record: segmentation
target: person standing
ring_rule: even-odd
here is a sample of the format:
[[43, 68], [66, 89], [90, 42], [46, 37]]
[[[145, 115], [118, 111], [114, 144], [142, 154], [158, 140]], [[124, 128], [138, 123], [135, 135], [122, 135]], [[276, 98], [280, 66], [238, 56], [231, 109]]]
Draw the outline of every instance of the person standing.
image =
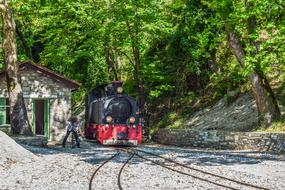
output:
[[74, 116], [70, 118], [68, 123], [67, 130], [66, 134], [63, 140], [62, 146], [65, 147], [66, 142], [68, 137], [70, 134], [71, 132], [74, 136], [76, 141], [76, 145], [79, 149], [80, 147], [80, 141], [78, 133], [80, 126], [79, 126], [80, 124], [79, 119], [75, 116]]

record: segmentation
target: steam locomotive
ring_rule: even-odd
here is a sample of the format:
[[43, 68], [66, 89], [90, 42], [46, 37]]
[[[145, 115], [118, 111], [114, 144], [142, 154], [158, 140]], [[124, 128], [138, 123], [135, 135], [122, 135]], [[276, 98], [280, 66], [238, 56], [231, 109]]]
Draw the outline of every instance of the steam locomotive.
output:
[[136, 100], [132, 97], [126, 95], [123, 90], [121, 81], [114, 81], [110, 84], [98, 86], [89, 93], [86, 102], [86, 118], [87, 124], [84, 131], [86, 138], [91, 139], [98, 140], [101, 144], [106, 145], [135, 145], [141, 144], [142, 140], [142, 135], [143, 119], [139, 112]]

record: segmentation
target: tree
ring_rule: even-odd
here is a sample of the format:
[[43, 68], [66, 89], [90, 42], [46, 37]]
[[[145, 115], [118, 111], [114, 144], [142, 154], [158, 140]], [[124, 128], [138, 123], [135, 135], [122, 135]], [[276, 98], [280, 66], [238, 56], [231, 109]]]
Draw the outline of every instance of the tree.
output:
[[0, 3], [0, 10], [2, 14], [3, 28], [3, 38], [4, 60], [6, 70], [7, 90], [8, 88], [10, 111], [11, 125], [12, 133], [16, 134], [27, 135], [32, 135], [32, 132], [29, 123], [23, 96], [20, 78], [17, 58], [16, 37], [16, 28], [15, 23], [13, 19], [11, 11], [6, 0], [2, 0]]
[[177, 0], [175, 1], [169, 1], [163, 13], [159, 18], [165, 32], [161, 32], [160, 36], [153, 40], [147, 52], [144, 54], [143, 61], [146, 62], [143, 71], [145, 74], [144, 80], [145, 79], [150, 96], [155, 102], [157, 97], [186, 96], [189, 91], [195, 92], [203, 91], [209, 79], [209, 59], [215, 51], [217, 40], [218, 27], [212, 24], [214, 13], [199, 1], [191, 0]]
[[[266, 76], [261, 67], [261, 61], [258, 57], [260, 47], [260, 42], [256, 28], [257, 27], [256, 14], [261, 12], [261, 10], [253, 9], [254, 6], [260, 8], [258, 1], [234, 1], [228, 0], [218, 1], [215, 0], [211, 1], [205, 1], [206, 4], [220, 16], [221, 21], [224, 25], [227, 36], [227, 40], [230, 47], [238, 62], [245, 71], [249, 72], [249, 79], [251, 84], [251, 88], [259, 113], [260, 122], [266, 127], [270, 126], [272, 122], [278, 120], [280, 117], [280, 112], [277, 101]], [[244, 25], [240, 24], [242, 23], [247, 23]]]
[[134, 76], [136, 83], [138, 94], [139, 99], [138, 100], [139, 107], [144, 114], [145, 110], [145, 105], [146, 101], [145, 88], [142, 80], [141, 73], [141, 54], [139, 40], [138, 41], [139, 29], [140, 21], [138, 17], [138, 6], [137, 1], [134, 1], [133, 5], [133, 28], [130, 24], [130, 23], [129, 19], [125, 13], [124, 14], [125, 21], [129, 38], [131, 43], [131, 48], [133, 60], [131, 63], [134, 69]]
[[147, 85], [145, 81], [144, 74], [145, 63], [143, 58], [151, 43], [154, 39], [158, 38], [161, 33], [161, 27], [164, 27], [164, 23], [161, 23], [162, 19], [160, 17], [161, 15], [163, 2], [156, 0], [152, 0], [118, 1], [108, 0], [109, 4], [107, 5], [105, 14], [109, 22], [106, 26], [110, 39], [110, 46], [112, 46], [116, 55], [120, 57], [124, 65], [125, 72], [123, 77], [127, 78], [127, 83], [133, 86], [132, 93], [135, 89], [138, 99], [138, 103], [141, 111], [145, 114], [147, 94], [146, 87]]
[[[15, 0], [10, 4], [15, 10], [14, 16], [17, 26], [19, 59], [33, 59], [51, 69], [77, 81], [81, 82], [83, 90], [75, 96], [77, 102], [89, 90], [100, 84], [107, 83], [113, 80], [123, 80], [125, 91], [132, 96], [137, 96], [142, 110], [146, 102], [149, 109], [165, 101], [171, 110], [177, 105], [175, 101], [182, 98], [186, 100], [194, 94], [200, 96], [208, 96], [211, 101], [222, 96], [229, 91], [235, 90], [248, 81], [252, 84], [252, 88], [260, 111], [261, 120], [266, 126], [279, 117], [278, 106], [269, 83], [273, 72], [280, 73], [284, 80], [284, 72], [285, 47], [283, 43], [285, 39], [284, 6], [282, 0], [267, 1], [253, 0], [204, 0], [200, 1], [190, 0], [81, 0], [74, 1], [66, 0], [53, 0], [49, 1], [37, 0]], [[252, 6], [245, 2], [251, 2]]]

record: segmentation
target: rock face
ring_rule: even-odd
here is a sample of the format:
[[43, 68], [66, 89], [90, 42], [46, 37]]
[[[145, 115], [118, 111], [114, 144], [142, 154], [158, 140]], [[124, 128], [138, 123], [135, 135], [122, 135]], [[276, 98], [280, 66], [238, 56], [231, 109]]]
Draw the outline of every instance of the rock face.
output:
[[197, 112], [188, 120], [187, 126], [193, 129], [202, 130], [216, 130], [239, 131], [246, 131], [250, 130], [254, 128], [258, 125], [258, 112], [255, 103], [254, 99], [250, 93], [246, 93], [239, 96], [233, 103], [229, 103], [226, 98], [221, 99], [219, 102], [212, 107]]

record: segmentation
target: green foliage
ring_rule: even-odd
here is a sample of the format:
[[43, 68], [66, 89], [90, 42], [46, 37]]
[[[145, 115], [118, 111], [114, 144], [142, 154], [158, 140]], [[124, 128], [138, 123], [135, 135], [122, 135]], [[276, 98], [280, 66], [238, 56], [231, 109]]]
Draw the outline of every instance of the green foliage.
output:
[[164, 127], [176, 129], [180, 128], [184, 128], [185, 126], [186, 119], [185, 119], [184, 115], [180, 115], [182, 114], [175, 112], [171, 111], [173, 112], [169, 112], [165, 115], [157, 122], [156, 122], [154, 126], [151, 127], [150, 132], [151, 135], [155, 133], [159, 128], [166, 128]]
[[[220, 23], [224, 24], [227, 23], [231, 25], [240, 38], [246, 50], [245, 69], [243, 69], [243, 74], [245, 77], [254, 70], [260, 70], [266, 73], [268, 72], [277, 65], [281, 65], [284, 60], [284, 53], [285, 47], [282, 43], [285, 37], [284, 7], [284, 3], [278, 0], [274, 1], [269, 1], [251, 0], [247, 1], [213, 0], [203, 0], [203, 3], [216, 13], [220, 18]], [[248, 24], [253, 17], [256, 21], [254, 29]]]
[[272, 127], [266, 128], [261, 128], [256, 131], [259, 132], [285, 132], [285, 122], [283, 121], [278, 121], [280, 122], [275, 122], [270, 126]]
[[217, 97], [221, 97], [228, 92], [236, 89], [237, 88], [246, 81], [246, 76], [244, 76], [244, 74], [243, 70], [239, 64], [238, 63], [235, 57], [233, 56], [226, 43], [222, 43], [218, 48], [217, 46], [216, 59], [216, 64], [214, 68], [212, 68], [216, 71], [212, 73], [210, 77], [210, 81], [208, 84], [207, 88], [210, 89], [215, 89], [214, 98]]
[[217, 26], [211, 23], [215, 15], [199, 2], [193, 1], [172, 1], [166, 5], [167, 14], [163, 18], [171, 24], [169, 31], [155, 41], [146, 53], [144, 59], [145, 67], [143, 68], [144, 80], [147, 81], [150, 98], [157, 98], [170, 93], [178, 95], [182, 95], [186, 93], [190, 90], [195, 91], [203, 86], [208, 79], [209, 75], [209, 66], [208, 61], [214, 53], [216, 40], [219, 35]]
[[[138, 0], [134, 1], [126, 0], [115, 1], [109, 0], [13, 0], [11, 4], [19, 33], [17, 37], [19, 60], [29, 59], [42, 64], [49, 68], [81, 83], [83, 88], [73, 96], [73, 102], [81, 102], [84, 98], [84, 94], [96, 85], [106, 83], [116, 79], [123, 80], [125, 91], [133, 96], [137, 96], [137, 86], [135, 66], [134, 47], [138, 49], [140, 57], [140, 62], [138, 74], [142, 77], [148, 101], [148, 110], [155, 116], [159, 115], [163, 119], [152, 126], [161, 127], [167, 126], [178, 127], [184, 122], [183, 118], [193, 112], [199, 106], [204, 105], [206, 101], [211, 102], [246, 83], [248, 75], [254, 70], [259, 70], [279, 81], [285, 81], [285, 68], [284, 64], [285, 56], [285, 34], [284, 3], [280, 0], [250, 0], [246, 1], [230, 0]], [[241, 68], [229, 47], [225, 30], [225, 23], [230, 24], [241, 41], [246, 53], [245, 68]], [[255, 30], [249, 30], [249, 21], [253, 16], [256, 20]], [[0, 67], [3, 68], [3, 62], [0, 62]], [[3, 58], [2, 48], [0, 54]]]
[[[284, 76], [284, 43], [280, 42], [284, 40], [284, 5], [279, 1], [270, 2], [268, 1], [245, 1], [213, 0], [208, 1], [204, 0], [201, 4], [197, 2], [187, 1], [176, 1], [169, 5], [173, 15], [172, 20], [176, 24], [174, 32], [160, 41], [155, 43], [149, 54], [150, 65], [152, 66], [151, 72], [157, 74], [166, 81], [168, 85], [172, 86], [178, 96], [190, 90], [188, 78], [193, 75], [206, 79], [206, 85], [202, 85], [202, 93], [208, 93], [212, 94], [212, 100], [238, 88], [243, 84], [247, 82], [248, 76], [254, 70], [260, 71], [270, 76], [274, 76], [279, 73], [278, 77]], [[231, 52], [227, 43], [227, 36], [224, 29], [225, 24], [229, 24], [240, 39], [245, 49], [246, 56], [244, 69], [241, 67]], [[256, 25], [254, 29], [249, 26], [249, 22], [252, 18], [256, 19]], [[212, 62], [209, 69], [205, 69], [205, 66], [208, 61]], [[164, 84], [150, 83], [159, 86]], [[166, 93], [155, 93], [162, 96]], [[166, 41], [171, 38], [173, 43]], [[157, 86], [151, 86], [154, 90]], [[159, 65], [156, 68], [153, 64]], [[182, 106], [186, 107], [182, 102]], [[170, 67], [170, 70], [165, 69]]]

